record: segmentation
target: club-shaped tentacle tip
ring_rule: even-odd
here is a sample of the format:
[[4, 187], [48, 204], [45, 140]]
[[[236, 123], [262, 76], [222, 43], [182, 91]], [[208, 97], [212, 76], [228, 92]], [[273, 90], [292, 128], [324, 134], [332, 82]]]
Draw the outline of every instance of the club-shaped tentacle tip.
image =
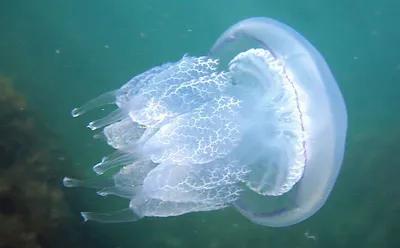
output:
[[83, 113], [81, 113], [81, 109], [79, 108], [74, 108], [71, 112], [72, 117], [74, 117], [74, 118], [79, 116]]
[[89, 219], [89, 215], [88, 217], [89, 213], [90, 212], [82, 212], [80, 213], [82, 218], [83, 218], [84, 222], [87, 222]]

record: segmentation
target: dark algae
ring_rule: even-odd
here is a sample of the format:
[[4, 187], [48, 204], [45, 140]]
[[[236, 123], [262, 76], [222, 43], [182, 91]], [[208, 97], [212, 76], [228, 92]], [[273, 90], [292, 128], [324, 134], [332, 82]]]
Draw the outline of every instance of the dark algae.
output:
[[66, 222], [70, 214], [63, 191], [60, 189], [58, 173], [66, 161], [61, 161], [57, 155], [63, 152], [57, 145], [57, 135], [40, 123], [40, 117], [27, 106], [25, 97], [13, 90], [12, 79], [0, 75], [0, 224], [0, 247], [11, 247], [15, 248], [24, 247], [48, 248], [53, 247], [67, 247], [68, 241], [65, 237], [68, 228]]

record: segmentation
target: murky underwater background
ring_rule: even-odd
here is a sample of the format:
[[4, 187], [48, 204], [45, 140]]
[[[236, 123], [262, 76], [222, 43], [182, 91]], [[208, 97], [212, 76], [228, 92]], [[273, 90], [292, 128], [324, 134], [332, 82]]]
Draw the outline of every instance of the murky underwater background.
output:
[[[400, 2], [396, 0], [279, 0], [248, 0], [244, 1], [224, 0], [181, 1], [175, 0], [84, 0], [0, 0], [0, 248], [21, 247], [46, 247], [231, 248], [371, 247], [392, 248], [400, 247], [400, 165], [398, 157], [400, 150], [400, 48]], [[111, 150], [105, 144], [92, 138], [93, 133], [84, 126], [101, 113], [94, 112], [75, 120], [70, 115], [71, 109], [104, 92], [119, 87], [133, 76], [149, 68], [167, 61], [175, 61], [187, 52], [192, 55], [203, 55], [226, 28], [240, 20], [252, 16], [268, 16], [289, 24], [309, 39], [326, 58], [342, 90], [348, 107], [349, 129], [345, 161], [334, 190], [326, 205], [313, 217], [297, 225], [284, 228], [267, 228], [251, 223], [233, 209], [193, 214], [170, 218], [146, 218], [134, 223], [116, 224], [83, 223], [79, 215], [79, 211], [108, 211], [124, 206], [125, 200], [116, 202], [97, 196], [93, 190], [63, 188], [60, 181], [63, 176], [94, 176], [91, 167]]]

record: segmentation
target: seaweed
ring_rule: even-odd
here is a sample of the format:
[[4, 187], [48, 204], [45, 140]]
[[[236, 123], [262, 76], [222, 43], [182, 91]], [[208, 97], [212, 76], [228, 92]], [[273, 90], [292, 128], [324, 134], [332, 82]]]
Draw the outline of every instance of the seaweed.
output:
[[66, 232], [71, 229], [74, 222], [69, 222], [70, 214], [69, 208], [60, 184], [61, 178], [60, 170], [68, 162], [64, 157], [59, 159], [63, 152], [57, 141], [57, 135], [47, 127], [35, 112], [28, 107], [25, 97], [14, 90], [13, 85], [13, 80], [0, 75], [0, 224], [0, 247], [71, 247]]

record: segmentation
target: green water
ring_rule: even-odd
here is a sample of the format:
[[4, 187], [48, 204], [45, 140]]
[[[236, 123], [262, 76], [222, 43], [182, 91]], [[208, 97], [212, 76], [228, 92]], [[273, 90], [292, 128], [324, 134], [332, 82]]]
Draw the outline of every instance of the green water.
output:
[[[177, 60], [186, 52], [192, 55], [204, 55], [218, 36], [229, 26], [242, 19], [253, 16], [268, 16], [291, 25], [310, 40], [326, 58], [341, 88], [347, 104], [349, 117], [349, 130], [345, 161], [335, 188], [326, 205], [310, 219], [294, 226], [283, 228], [266, 228], [249, 222], [233, 209], [212, 212], [191, 214], [170, 218], [146, 218], [134, 223], [108, 225], [95, 223], [82, 224], [86, 241], [82, 247], [132, 247], [237, 248], [374, 247], [400, 247], [400, 199], [399, 168], [400, 110], [400, 0], [278, 0], [217, 1], [167, 0], [0, 0], [0, 74], [15, 77], [17, 88], [28, 97], [30, 105], [42, 114], [47, 125], [60, 134], [64, 148], [72, 160], [71, 175], [92, 176], [91, 166], [111, 150], [100, 142], [92, 139], [92, 133], [84, 127], [88, 121], [102, 114], [97, 112], [79, 119], [70, 118], [71, 109], [104, 92], [119, 87], [134, 75], [164, 62]], [[76, 216], [79, 210], [98, 211], [114, 208], [111, 198], [102, 199], [90, 191], [74, 189], [71, 207]], [[307, 238], [308, 233], [317, 239]]]

